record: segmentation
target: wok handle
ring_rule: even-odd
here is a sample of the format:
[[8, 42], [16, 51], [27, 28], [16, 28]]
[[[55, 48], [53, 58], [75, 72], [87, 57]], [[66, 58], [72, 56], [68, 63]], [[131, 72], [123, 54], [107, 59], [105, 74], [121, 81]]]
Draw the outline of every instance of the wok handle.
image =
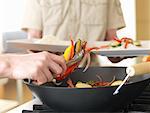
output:
[[130, 73], [131, 76], [136, 76], [140, 75], [149, 74], [150, 72], [150, 62], [145, 62], [137, 64], [136, 64], [130, 67], [128, 67], [126, 71], [128, 75]]

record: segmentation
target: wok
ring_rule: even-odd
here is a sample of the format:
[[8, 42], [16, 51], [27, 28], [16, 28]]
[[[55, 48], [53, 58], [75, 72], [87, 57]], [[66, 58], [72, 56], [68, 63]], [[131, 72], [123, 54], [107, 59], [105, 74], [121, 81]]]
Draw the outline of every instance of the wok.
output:
[[[65, 82], [61, 85], [62, 86], [57, 87], [50, 83], [47, 83], [40, 86], [35, 85], [26, 81], [25, 82], [25, 83], [30, 89], [43, 103], [47, 105], [55, 111], [66, 112], [114, 112], [118, 111], [122, 109], [128, 104], [132, 102], [137, 96], [139, 96], [146, 86], [149, 84], [150, 80], [150, 76], [148, 74], [144, 74], [146, 75], [133, 77], [129, 80], [131, 81], [125, 85], [121, 88], [119, 93], [117, 95], [113, 95], [113, 93], [116, 89], [118, 86], [101, 87], [93, 88], [83, 88], [79, 89], [75, 88], [67, 88]], [[103, 79], [103, 81], [110, 81], [112, 80], [114, 76], [119, 80], [123, 80], [126, 75], [126, 67], [91, 67], [84, 73], [82, 72], [84, 68], [79, 68], [73, 72], [70, 76], [70, 77], [73, 81], [75, 83], [79, 81], [86, 82], [92, 80], [98, 81], [98, 79], [95, 75], [100, 75]]]

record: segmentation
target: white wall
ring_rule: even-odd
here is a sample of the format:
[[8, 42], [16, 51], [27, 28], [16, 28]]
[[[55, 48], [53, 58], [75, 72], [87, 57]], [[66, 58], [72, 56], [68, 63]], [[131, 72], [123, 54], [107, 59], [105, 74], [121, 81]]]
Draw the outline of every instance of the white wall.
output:
[[126, 28], [124, 28], [118, 31], [118, 35], [119, 37], [123, 37], [126, 36], [131, 38], [136, 39], [136, 5], [135, 7], [136, 3], [135, 5], [136, 0], [120, 0], [122, 7], [123, 12], [126, 24]]
[[2, 39], [3, 41], [2, 36], [2, 32], [16, 31], [20, 30], [21, 26], [20, 28], [21, 20], [23, 19], [21, 19], [23, 12], [22, 14], [23, 10], [23, 6], [24, 0], [0, 0], [0, 52], [4, 51], [3, 50], [2, 41], [3, 43]]
[[21, 21], [23, 6], [23, 0], [0, 0], [0, 23], [1, 21], [0, 26], [1, 26], [0, 29], [1, 33], [3, 30], [3, 32], [8, 31], [15, 31], [20, 29], [20, 25]]
[[[1, 29], [0, 31], [10, 31], [19, 30], [20, 28], [21, 19], [23, 11], [23, 4], [24, 0], [0, 0], [0, 29]], [[126, 36], [135, 38], [136, 36], [136, 31], [135, 18], [136, 20], [135, 15], [135, 0], [120, 0], [121, 2], [123, 11], [126, 24], [127, 25], [126, 28], [122, 29], [118, 32], [118, 36], [123, 37], [121, 36]]]
[[[126, 27], [122, 29], [117, 32], [118, 37], [120, 37], [120, 38], [125, 36], [126, 37], [133, 38], [131, 39], [136, 39], [136, 8], [135, 10], [136, 6], [135, 8], [136, 3], [135, 5], [136, 0], [120, 0], [124, 16], [125, 21], [126, 23]], [[131, 65], [135, 63], [135, 59], [131, 58], [133, 59], [127, 59], [115, 64], [113, 64], [109, 61], [108, 61], [106, 57], [100, 57], [100, 61], [103, 67], [104, 66], [112, 65], [115, 66], [127, 66]]]

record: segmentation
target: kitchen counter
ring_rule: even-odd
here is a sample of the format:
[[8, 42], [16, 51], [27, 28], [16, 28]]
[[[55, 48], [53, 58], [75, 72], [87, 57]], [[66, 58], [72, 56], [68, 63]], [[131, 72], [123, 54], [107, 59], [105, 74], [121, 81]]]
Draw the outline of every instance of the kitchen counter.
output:
[[37, 98], [35, 99], [34, 99], [30, 101], [15, 108], [5, 113], [22, 113], [22, 110], [32, 110], [33, 109], [33, 105], [36, 104], [42, 104], [42, 102]]
[[[34, 99], [28, 102], [13, 109], [5, 113], [22, 113], [22, 110], [33, 110], [33, 105], [36, 104], [40, 105], [43, 103], [37, 98], [35, 99]], [[130, 111], [125, 113], [149, 113], [149, 111], [145, 112], [147, 111], [144, 112], [140, 111]], [[99, 113], [98, 111], [97, 113]], [[0, 111], [0, 113], [1, 113], [1, 112]], [[122, 112], [121, 111], [121, 113], [122, 113]]]
[[13, 108], [18, 105], [18, 102], [16, 101], [10, 100], [0, 99], [0, 113], [2, 113], [12, 108]]

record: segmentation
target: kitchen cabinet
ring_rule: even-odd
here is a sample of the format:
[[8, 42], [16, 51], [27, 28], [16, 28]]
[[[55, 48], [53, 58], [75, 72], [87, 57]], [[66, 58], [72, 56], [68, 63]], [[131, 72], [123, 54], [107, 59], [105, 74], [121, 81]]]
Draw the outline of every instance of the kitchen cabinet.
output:
[[150, 4], [150, 0], [136, 0], [136, 17], [137, 31], [137, 39], [142, 40], [150, 40], [150, 31], [149, 33], [150, 29], [150, 6], [149, 8]]

